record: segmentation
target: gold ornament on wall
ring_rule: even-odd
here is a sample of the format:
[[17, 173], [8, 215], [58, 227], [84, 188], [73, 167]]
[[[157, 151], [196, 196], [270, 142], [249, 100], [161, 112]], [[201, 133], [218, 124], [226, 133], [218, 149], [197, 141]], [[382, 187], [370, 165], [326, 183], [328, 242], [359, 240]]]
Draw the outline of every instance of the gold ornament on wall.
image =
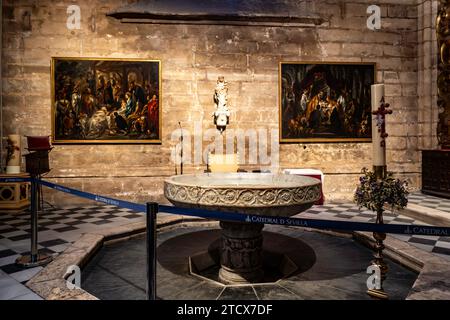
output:
[[439, 57], [438, 64], [438, 74], [437, 78], [438, 96], [437, 101], [439, 112], [437, 130], [438, 143], [443, 148], [450, 148], [450, 0], [441, 0], [436, 20], [436, 31], [438, 46]]

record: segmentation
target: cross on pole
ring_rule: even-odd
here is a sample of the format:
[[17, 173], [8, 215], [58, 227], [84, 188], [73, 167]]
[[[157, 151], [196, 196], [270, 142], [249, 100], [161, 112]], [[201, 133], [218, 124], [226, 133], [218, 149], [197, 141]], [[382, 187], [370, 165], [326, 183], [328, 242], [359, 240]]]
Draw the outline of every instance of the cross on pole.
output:
[[383, 96], [380, 102], [380, 106], [377, 110], [372, 112], [373, 115], [376, 115], [376, 124], [378, 128], [378, 132], [380, 133], [381, 140], [380, 144], [383, 148], [386, 146], [385, 139], [389, 135], [386, 133], [385, 124], [385, 116], [388, 114], [392, 114], [393, 111], [388, 109], [390, 105], [387, 103], [385, 103], [384, 96]]

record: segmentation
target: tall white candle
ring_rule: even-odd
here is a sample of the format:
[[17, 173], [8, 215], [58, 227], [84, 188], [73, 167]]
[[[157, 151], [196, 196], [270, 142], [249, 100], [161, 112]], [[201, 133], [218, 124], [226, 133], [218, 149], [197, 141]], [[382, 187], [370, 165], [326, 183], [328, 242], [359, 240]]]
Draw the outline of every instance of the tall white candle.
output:
[[[386, 152], [385, 148], [381, 144], [382, 139], [377, 124], [377, 115], [372, 115], [372, 136], [373, 158], [373, 166], [386, 166]], [[382, 97], [384, 96], [384, 84], [375, 84], [371, 86], [371, 99], [372, 111], [377, 111], [380, 106]]]
[[19, 149], [14, 149], [10, 159], [9, 160], [7, 164], [6, 171], [7, 174], [16, 174], [20, 173], [21, 165], [21, 136], [17, 134], [10, 134], [12, 135], [8, 135], [8, 138], [11, 142], [11, 147], [16, 147]]

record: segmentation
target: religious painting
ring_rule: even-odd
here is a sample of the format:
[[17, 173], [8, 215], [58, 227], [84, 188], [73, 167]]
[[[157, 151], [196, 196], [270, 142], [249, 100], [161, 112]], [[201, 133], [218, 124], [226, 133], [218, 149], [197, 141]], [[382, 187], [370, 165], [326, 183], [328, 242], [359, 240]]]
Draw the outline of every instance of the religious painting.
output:
[[371, 87], [375, 79], [375, 63], [309, 63], [281, 62], [279, 67], [280, 131], [280, 142], [288, 143], [329, 142], [371, 142]]
[[160, 61], [154, 60], [135, 60], [76, 58], [52, 58], [52, 136], [54, 144], [91, 143], [161, 143], [161, 68]]

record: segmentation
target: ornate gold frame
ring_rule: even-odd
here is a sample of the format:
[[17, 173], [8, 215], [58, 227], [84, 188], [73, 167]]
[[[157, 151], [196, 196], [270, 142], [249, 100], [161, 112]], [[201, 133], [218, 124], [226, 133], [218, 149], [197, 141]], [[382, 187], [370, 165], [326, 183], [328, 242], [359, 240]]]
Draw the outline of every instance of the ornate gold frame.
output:
[[[149, 59], [112, 58], [90, 57], [52, 57], [51, 60], [51, 104], [52, 102], [51, 111], [51, 126], [52, 134], [51, 136], [53, 144], [162, 144], [162, 69], [161, 60]], [[55, 62], [59, 60], [91, 61], [106, 61], [129, 62], [154, 62], [158, 63], [159, 98], [159, 139], [137, 140], [60, 140], [55, 140], [55, 133], [56, 120], [55, 99]]]
[[374, 76], [373, 83], [376, 83], [376, 78], [377, 70], [375, 62], [347, 62], [331, 61], [333, 62], [325, 61], [279, 61], [279, 73], [278, 90], [279, 124], [279, 143], [329, 143], [334, 142], [334, 143], [357, 142], [372, 142], [372, 138], [298, 138], [288, 139], [282, 137], [282, 107], [281, 103], [282, 91], [282, 65], [287, 64], [295, 64], [302, 65], [306, 64], [327, 65], [354, 65], [358, 66], [369, 65], [373, 66], [374, 70]]
[[441, 0], [436, 19], [436, 33], [439, 56], [438, 59], [438, 71], [437, 82], [438, 92], [437, 103], [439, 111], [438, 117], [437, 134], [438, 142], [441, 148], [450, 148], [450, 0]]

